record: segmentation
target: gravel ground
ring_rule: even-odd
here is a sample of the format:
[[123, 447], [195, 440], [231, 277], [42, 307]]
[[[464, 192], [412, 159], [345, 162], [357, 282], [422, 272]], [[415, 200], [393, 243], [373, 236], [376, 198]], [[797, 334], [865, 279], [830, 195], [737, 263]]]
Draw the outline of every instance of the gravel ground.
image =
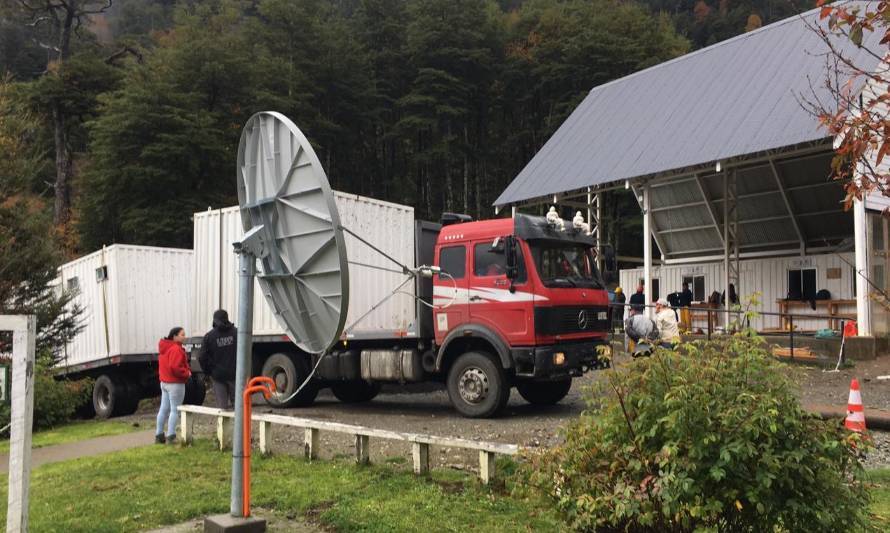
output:
[[[385, 387], [379, 396], [369, 403], [348, 405], [340, 403], [327, 391], [321, 392], [314, 406], [307, 408], [275, 410], [280, 414], [393, 430], [514, 444], [531, 447], [550, 446], [560, 441], [559, 429], [585, 409], [583, 390], [603, 376], [602, 372], [592, 372], [576, 380], [569, 395], [557, 405], [544, 407], [528, 405], [513, 389], [505, 415], [495, 419], [465, 419], [452, 410], [444, 387], [429, 384], [401, 387]], [[800, 386], [799, 394], [804, 404], [846, 406], [851, 377], [859, 378], [867, 416], [869, 408], [890, 409], [890, 382], [874, 379], [879, 375], [890, 374], [890, 357], [886, 356], [873, 361], [856, 362], [854, 366], [837, 373], [829, 373], [815, 367], [793, 367], [794, 379]], [[475, 452], [433, 447], [430, 454], [431, 466], [477, 471], [478, 457]], [[410, 445], [403, 443], [371, 438], [370, 453], [372, 462], [400, 456], [410, 465]], [[301, 453], [303, 444], [302, 430], [275, 426], [272, 443], [275, 450], [281, 453]], [[321, 457], [350, 456], [353, 452], [352, 436], [321, 432]], [[890, 466], [890, 433], [872, 432], [876, 447], [865, 461], [869, 467]], [[135, 422], [151, 426], [158, 400], [144, 401], [138, 413], [128, 418]], [[198, 417], [195, 428], [198, 435], [215, 435], [215, 422], [206, 417]], [[255, 412], [273, 412], [268, 407], [256, 405]], [[212, 398], [208, 397], [205, 405], [213, 405]]]

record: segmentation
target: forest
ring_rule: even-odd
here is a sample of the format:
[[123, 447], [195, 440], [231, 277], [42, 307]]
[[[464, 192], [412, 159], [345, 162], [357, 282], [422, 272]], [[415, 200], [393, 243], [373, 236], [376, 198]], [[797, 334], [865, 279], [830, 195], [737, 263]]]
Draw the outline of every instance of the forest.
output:
[[[436, 220], [444, 210], [493, 217], [491, 204], [591, 88], [812, 7], [781, 0], [68, 0], [1, 0], [0, 19], [0, 253], [22, 255], [21, 262], [5, 266], [4, 283], [17, 283], [14, 273], [36, 262], [51, 270], [59, 262], [114, 242], [191, 248], [191, 213], [236, 204], [235, 154], [242, 125], [255, 111], [276, 110], [290, 117], [311, 140], [335, 189], [412, 205], [419, 217]], [[630, 195], [620, 194], [606, 200], [606, 237], [622, 255], [639, 255], [639, 209]]]

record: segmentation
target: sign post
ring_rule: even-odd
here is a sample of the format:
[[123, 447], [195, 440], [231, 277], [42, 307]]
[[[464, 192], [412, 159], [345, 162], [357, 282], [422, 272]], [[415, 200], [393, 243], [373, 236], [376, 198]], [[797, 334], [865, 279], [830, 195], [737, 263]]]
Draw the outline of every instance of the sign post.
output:
[[12, 331], [12, 360], [11, 393], [7, 396], [11, 402], [8, 503], [6, 529], [10, 533], [23, 533], [28, 531], [28, 501], [31, 461], [31, 453], [34, 393], [33, 389], [34, 375], [36, 328], [36, 317], [32, 315], [0, 315], [0, 331]]

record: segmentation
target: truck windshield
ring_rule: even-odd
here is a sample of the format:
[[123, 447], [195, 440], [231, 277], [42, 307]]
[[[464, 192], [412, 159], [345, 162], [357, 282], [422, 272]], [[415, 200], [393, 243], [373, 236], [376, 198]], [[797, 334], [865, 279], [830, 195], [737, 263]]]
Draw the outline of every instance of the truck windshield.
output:
[[543, 284], [548, 287], [570, 287], [603, 288], [602, 281], [593, 257], [592, 248], [574, 243], [540, 241], [530, 243], [536, 267]]

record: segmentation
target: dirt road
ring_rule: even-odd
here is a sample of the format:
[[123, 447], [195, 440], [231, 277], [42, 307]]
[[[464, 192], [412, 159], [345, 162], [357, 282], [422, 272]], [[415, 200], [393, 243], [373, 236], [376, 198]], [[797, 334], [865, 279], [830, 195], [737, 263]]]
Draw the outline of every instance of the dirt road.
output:
[[[386, 387], [378, 397], [369, 403], [347, 405], [339, 402], [327, 391], [322, 392], [314, 406], [307, 408], [276, 410], [277, 413], [386, 429], [516, 444], [529, 447], [550, 446], [560, 441], [559, 429], [575, 418], [585, 409], [584, 390], [603, 377], [603, 372], [592, 372], [576, 380], [567, 398], [557, 405], [544, 407], [529, 405], [513, 390], [505, 415], [495, 419], [465, 419], [453, 410], [443, 387], [429, 384], [403, 387]], [[799, 395], [804, 403], [845, 406], [851, 377], [860, 378], [866, 411], [869, 406], [890, 409], [890, 381], [878, 381], [876, 376], [890, 373], [890, 356], [861, 363], [837, 373], [824, 373], [821, 368], [792, 367], [793, 380], [800, 385]], [[477, 458], [473, 453], [441, 448], [432, 450], [431, 459], [439, 466], [472, 469], [476, 468]], [[371, 439], [371, 460], [400, 457], [410, 461], [410, 448], [405, 444]], [[321, 432], [322, 457], [353, 454], [350, 436]], [[299, 453], [302, 448], [303, 434], [295, 429], [276, 428], [272, 444], [280, 450]], [[879, 448], [874, 459], [876, 464], [890, 464], [890, 434], [877, 434]], [[215, 431], [214, 422], [203, 417], [198, 419], [197, 433], [211, 437]], [[141, 413], [134, 416], [143, 418], [153, 416], [153, 406], [144, 404]], [[273, 411], [267, 407], [256, 405], [255, 412]], [[212, 399], [208, 398], [206, 405], [212, 405]]]

